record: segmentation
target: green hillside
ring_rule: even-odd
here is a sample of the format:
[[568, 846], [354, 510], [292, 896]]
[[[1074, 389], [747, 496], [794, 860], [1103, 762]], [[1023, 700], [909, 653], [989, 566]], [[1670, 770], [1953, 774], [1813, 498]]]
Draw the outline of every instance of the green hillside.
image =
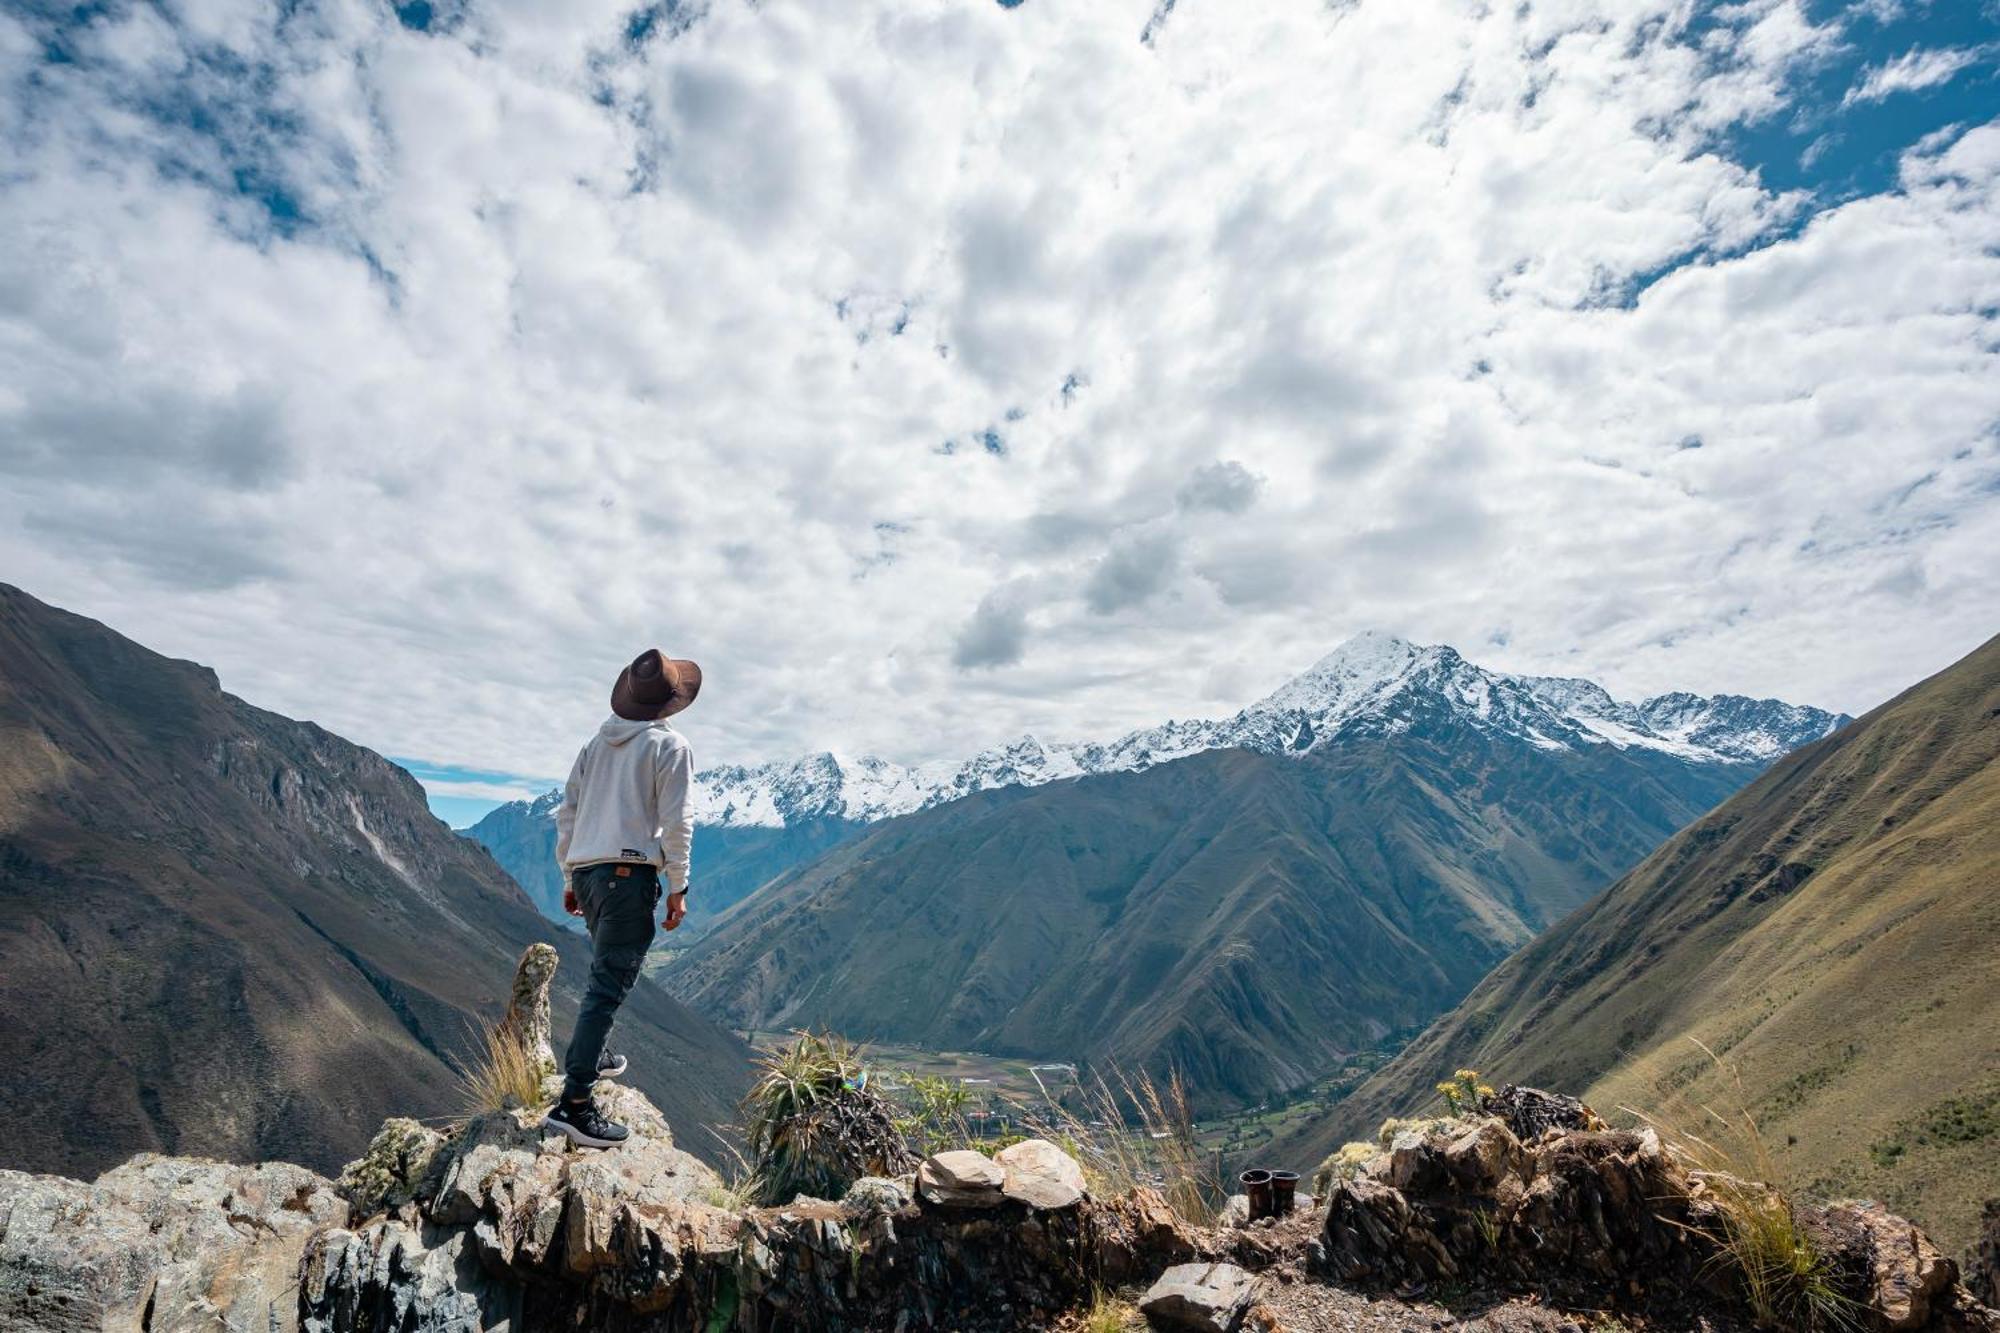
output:
[[1512, 958], [1325, 1120], [1281, 1145], [1281, 1153], [1304, 1162], [1424, 1102], [1433, 1083], [1454, 1067], [1475, 1066], [1490, 1077], [1578, 1091], [1598, 1106], [1683, 1107], [1730, 1098], [1729, 1080], [1690, 1041], [1706, 1042], [1737, 1075], [1790, 1182], [1820, 1194], [1876, 1196], [1958, 1246], [1970, 1242], [1979, 1201], [2000, 1191], [2000, 638], [1841, 731], [1787, 758], [1711, 814], [1665, 844], [1613, 888]]

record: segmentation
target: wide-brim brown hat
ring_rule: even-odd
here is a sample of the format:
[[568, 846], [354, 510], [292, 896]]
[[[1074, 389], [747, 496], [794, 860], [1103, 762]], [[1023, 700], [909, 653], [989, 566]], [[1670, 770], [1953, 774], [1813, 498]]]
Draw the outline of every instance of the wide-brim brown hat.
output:
[[681, 711], [694, 701], [703, 682], [699, 665], [690, 660], [670, 658], [657, 649], [648, 649], [621, 672], [611, 692], [611, 708], [616, 715], [627, 720], [648, 721], [663, 719]]

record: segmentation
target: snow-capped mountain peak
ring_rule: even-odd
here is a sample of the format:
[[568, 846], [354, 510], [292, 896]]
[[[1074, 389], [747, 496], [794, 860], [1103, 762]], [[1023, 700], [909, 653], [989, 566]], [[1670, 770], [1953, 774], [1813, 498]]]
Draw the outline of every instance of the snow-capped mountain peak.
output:
[[[1031, 786], [1090, 774], [1143, 769], [1210, 749], [1241, 748], [1276, 754], [1299, 754], [1356, 737], [1394, 735], [1424, 727], [1459, 726], [1507, 736], [1545, 750], [1564, 751], [1599, 745], [1660, 751], [1694, 763], [1759, 764], [1827, 734], [1850, 719], [1817, 709], [1732, 695], [1704, 697], [1678, 691], [1631, 704], [1585, 679], [1509, 675], [1480, 668], [1446, 645], [1419, 645], [1383, 632], [1356, 635], [1262, 699], [1226, 719], [1175, 720], [1103, 743], [1050, 742], [1029, 734], [961, 760], [904, 766], [870, 755], [853, 757], [829, 751], [751, 767], [723, 766], [702, 771], [695, 795], [697, 822], [725, 826], [790, 826], [825, 819], [870, 823], [997, 787]], [[537, 799], [532, 812], [552, 816], [559, 792]]]
[[1450, 648], [1420, 647], [1395, 636], [1371, 631], [1355, 636], [1245, 712], [1294, 710], [1322, 716], [1382, 695], [1443, 652], [1458, 657]]

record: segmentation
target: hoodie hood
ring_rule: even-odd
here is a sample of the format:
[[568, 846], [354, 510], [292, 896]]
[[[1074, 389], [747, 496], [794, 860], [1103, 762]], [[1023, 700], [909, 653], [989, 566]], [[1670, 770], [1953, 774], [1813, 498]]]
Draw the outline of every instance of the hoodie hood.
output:
[[607, 744], [615, 746], [622, 745], [655, 729], [663, 731], [668, 729], [662, 720], [631, 720], [612, 715], [601, 724], [599, 734]]

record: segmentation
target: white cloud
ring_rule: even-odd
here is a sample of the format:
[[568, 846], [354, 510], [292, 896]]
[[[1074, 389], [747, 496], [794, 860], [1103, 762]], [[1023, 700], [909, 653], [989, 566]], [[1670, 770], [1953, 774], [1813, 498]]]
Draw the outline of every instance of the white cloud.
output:
[[433, 777], [419, 777], [421, 784], [432, 797], [439, 797], [501, 802], [532, 800], [544, 794], [554, 786], [561, 785], [559, 781], [517, 782], [448, 779]]
[[2000, 464], [1998, 131], [1975, 127], [1912, 151], [1898, 189], [1814, 216], [1718, 150], [1728, 128], [1782, 114], [1789, 84], [1842, 40], [1791, 0], [1743, 4], [1699, 34], [1671, 1], [1514, 6], [1183, 2], [1143, 45], [1153, 0], [1084, 5], [725, 3], [632, 45], [620, 6], [467, 7], [427, 35], [359, 3], [296, 11], [217, 1], [97, 16], [51, 65], [47, 32], [0, 14], [0, 575], [175, 653], [215, 663], [230, 689], [392, 752], [484, 771], [558, 772], [600, 714], [616, 668], [649, 641], [703, 660], [708, 686], [685, 724], [705, 760], [755, 759], [823, 745], [926, 758], [1018, 734], [1102, 735], [1257, 693], [1363, 626], [1458, 643], [1505, 667], [1595, 674], [1621, 690], [1737, 689], [1856, 709], [1969, 648], [2000, 622]]
[[1962, 47], [1958, 48], [1918, 48], [1865, 70], [1860, 81], [1845, 94], [1842, 105], [1879, 102], [1896, 93], [1921, 90], [1946, 83], [1982, 58], [1982, 48]]

